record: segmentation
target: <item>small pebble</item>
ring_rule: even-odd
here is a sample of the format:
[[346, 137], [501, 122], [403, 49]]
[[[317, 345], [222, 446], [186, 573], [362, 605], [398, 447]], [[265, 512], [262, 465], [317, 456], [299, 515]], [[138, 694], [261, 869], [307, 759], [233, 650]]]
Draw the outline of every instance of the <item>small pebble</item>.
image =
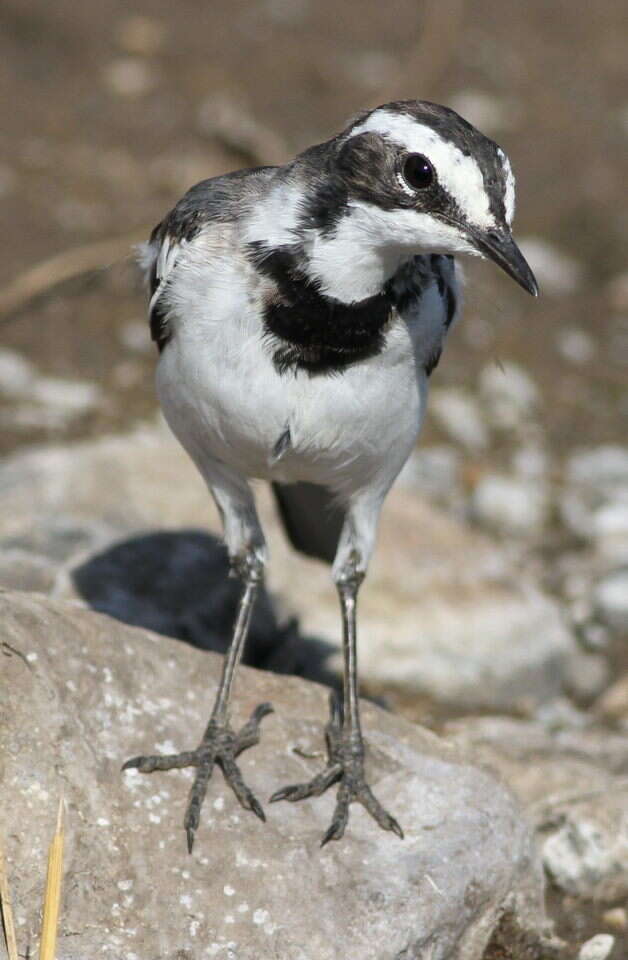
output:
[[582, 284], [583, 272], [580, 263], [574, 258], [556, 246], [539, 237], [522, 238], [519, 244], [537, 279], [542, 293], [551, 296], [564, 296], [576, 292]]
[[602, 919], [605, 925], [619, 931], [624, 931], [628, 926], [628, 915], [626, 909], [622, 907], [619, 907], [606, 910], [602, 916]]
[[156, 86], [157, 78], [154, 70], [147, 63], [137, 58], [129, 57], [116, 59], [108, 64], [104, 73], [104, 79], [111, 92], [119, 96], [132, 98], [147, 94]]
[[481, 409], [475, 397], [470, 393], [461, 388], [454, 387], [446, 388], [433, 389], [431, 397], [430, 413], [450, 438], [470, 450], [476, 451], [487, 448], [489, 439], [487, 428], [484, 421]]
[[605, 960], [610, 954], [614, 946], [615, 939], [612, 935], [606, 934], [597, 934], [582, 945], [578, 955], [578, 960]]

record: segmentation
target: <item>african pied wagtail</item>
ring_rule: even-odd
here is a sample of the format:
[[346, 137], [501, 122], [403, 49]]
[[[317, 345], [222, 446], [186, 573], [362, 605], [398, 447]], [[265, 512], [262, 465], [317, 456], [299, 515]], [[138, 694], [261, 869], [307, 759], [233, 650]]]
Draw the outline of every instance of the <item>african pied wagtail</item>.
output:
[[231, 689], [266, 560], [266, 549], [248, 478], [271, 480], [290, 539], [299, 550], [332, 562], [340, 600], [345, 668], [343, 706], [333, 703], [327, 734], [328, 764], [311, 782], [282, 788], [270, 800], [297, 800], [319, 794], [339, 781], [335, 814], [322, 842], [343, 837], [352, 801], [361, 802], [381, 827], [404, 836], [396, 820], [382, 808], [366, 783], [356, 675], [356, 598], [373, 548], [379, 514], [385, 495], [414, 447], [425, 410], [428, 380], [459, 307], [454, 253], [476, 254], [493, 260], [526, 290], [537, 296], [536, 280], [511, 235], [515, 182], [505, 152], [451, 110], [425, 101], [393, 102], [361, 115], [343, 133], [307, 150], [283, 166], [242, 170], [196, 184], [155, 229], [141, 255], [150, 286], [150, 325], [160, 353], [156, 384], [167, 422], [204, 477], [221, 513], [232, 570], [243, 580], [243, 592], [213, 711], [198, 749], [180, 755], [136, 757], [124, 764], [145, 773], [193, 765], [197, 770], [184, 822], [190, 852], [213, 765], [218, 763], [242, 806], [265, 820], [262, 807], [244, 782], [234, 758], [258, 741], [260, 720], [273, 708], [261, 704], [238, 733], [228, 724]]

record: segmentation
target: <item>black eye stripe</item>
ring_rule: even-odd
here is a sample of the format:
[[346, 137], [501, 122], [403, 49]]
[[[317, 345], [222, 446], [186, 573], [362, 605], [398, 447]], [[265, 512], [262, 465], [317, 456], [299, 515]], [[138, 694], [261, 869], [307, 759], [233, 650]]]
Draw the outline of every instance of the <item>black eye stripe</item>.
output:
[[423, 154], [411, 154], [404, 160], [403, 171], [403, 175], [405, 180], [412, 189], [419, 190], [429, 187], [435, 181], [435, 174], [431, 163]]

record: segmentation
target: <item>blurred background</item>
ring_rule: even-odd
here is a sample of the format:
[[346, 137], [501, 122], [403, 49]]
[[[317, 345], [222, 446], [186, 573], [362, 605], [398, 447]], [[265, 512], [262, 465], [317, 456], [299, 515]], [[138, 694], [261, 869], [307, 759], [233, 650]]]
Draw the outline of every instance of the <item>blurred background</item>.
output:
[[[411, 459], [383, 525], [370, 590], [364, 589], [362, 669], [367, 690], [398, 709], [476, 747], [490, 739], [484, 713], [507, 713], [537, 725], [538, 736], [604, 736], [564, 746], [589, 758], [561, 787], [628, 773], [628, 70], [625, 0], [4, 0], [0, 7], [0, 584], [64, 593], [59, 569], [75, 571], [73, 588], [99, 609], [205, 645], [207, 632], [221, 622], [217, 646], [225, 646], [236, 596], [231, 590], [201, 610], [208, 582], [223, 583], [224, 559], [199, 534], [167, 534], [110, 545], [139, 528], [204, 525], [207, 496], [189, 467], [141, 425], [154, 424], [158, 409], [152, 383], [156, 356], [145, 321], [145, 301], [131, 252], [193, 182], [245, 165], [276, 163], [342, 129], [351, 114], [397, 97], [429, 99], [451, 105], [509, 152], [517, 178], [516, 236], [540, 280], [541, 298], [535, 302], [490, 264], [467, 262], [466, 312], [432, 378], [431, 404], [417, 455]], [[296, 593], [296, 580], [308, 578], [294, 605], [304, 631], [314, 636], [337, 635], [335, 601], [326, 576], [292, 557], [272, 537], [278, 580], [270, 584], [280, 597]], [[297, 651], [306, 649], [293, 620], [279, 625], [273, 607], [259, 608], [256, 663], [319, 676]], [[600, 890], [559, 879], [560, 866], [545, 864], [561, 892], [553, 907], [565, 930], [576, 937], [605, 923], [598, 907], [586, 911]], [[529, 728], [491, 728], [496, 743], [522, 740], [516, 761], [505, 772], [520, 794], [534, 805], [544, 795], [546, 777], [555, 776], [536, 758], [538, 779], [532, 787]], [[625, 937], [628, 872], [602, 899], [615, 911], [615, 935]], [[443, 643], [455, 667], [428, 678], [430, 657]], [[379, 646], [404, 622], [408, 650], [388, 645], [390, 668]], [[493, 633], [483, 652], [475, 647], [471, 624]], [[480, 571], [469, 597], [456, 588], [475, 566]], [[521, 574], [538, 592], [513, 600]], [[421, 625], [421, 658], [404, 660]], [[510, 584], [500, 596], [494, 589], [494, 576]], [[460, 687], [445, 688], [460, 666]], [[455, 728], [461, 714], [472, 717], [467, 728]], [[107, 437], [135, 430], [129, 442]]]
[[[385, 4], [355, 0], [330, 3], [307, 0], [183, 0], [175, 6], [165, 2], [5, 0], [0, 9], [0, 72], [3, 94], [0, 106], [0, 201], [3, 217], [1, 272], [2, 345], [17, 351], [46, 378], [35, 395], [17, 396], [2, 379], [0, 453], [34, 440], [91, 434], [125, 424], [154, 410], [152, 379], [154, 356], [144, 332], [144, 306], [133, 268], [121, 258], [135, 236], [143, 237], [191, 183], [236, 167], [281, 160], [339, 130], [356, 110], [398, 97], [433, 99], [451, 105], [507, 148], [518, 179], [518, 209], [515, 228], [538, 272], [544, 297], [534, 303], [492, 267], [470, 263], [466, 314], [432, 383], [476, 392], [478, 373], [493, 362], [516, 361], [534, 381], [547, 449], [563, 455], [575, 444], [624, 441], [628, 408], [625, 390], [628, 352], [625, 196], [628, 134], [625, 5], [621, 0], [542, 2], [391, 0]], [[27, 269], [65, 251], [119, 237], [121, 242], [100, 254], [110, 269], [90, 270], [90, 250], [75, 262], [51, 264], [39, 300], [28, 301], [32, 287], [7, 299], [6, 289]], [[80, 276], [64, 285], [54, 286], [73, 267]], [[426, 441], [443, 426], [431, 416]], [[56, 380], [84, 381], [73, 388]]]

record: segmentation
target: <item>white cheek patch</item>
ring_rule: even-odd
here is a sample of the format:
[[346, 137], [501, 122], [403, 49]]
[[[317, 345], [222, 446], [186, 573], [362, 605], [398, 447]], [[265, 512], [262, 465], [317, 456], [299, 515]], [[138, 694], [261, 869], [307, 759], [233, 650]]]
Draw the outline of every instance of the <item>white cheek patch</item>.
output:
[[412, 210], [384, 210], [378, 206], [361, 201], [354, 201], [349, 205], [347, 214], [339, 221], [332, 236], [323, 236], [317, 231], [311, 231], [306, 238], [305, 248], [308, 259], [308, 272], [318, 283], [322, 293], [346, 303], [359, 301], [378, 293], [384, 284], [396, 271], [404, 260], [417, 253], [462, 253], [477, 255], [477, 251], [462, 231], [428, 214]]
[[506, 220], [509, 226], [512, 224], [515, 208], [515, 178], [509, 160], [504, 151], [499, 148], [498, 152], [504, 172], [505, 178], [505, 188], [504, 203]]
[[485, 229], [495, 225], [495, 217], [491, 214], [481, 169], [472, 156], [467, 156], [453, 144], [444, 140], [430, 127], [418, 122], [410, 116], [386, 111], [375, 111], [363, 122], [352, 129], [351, 136], [366, 132], [374, 132], [391, 139], [410, 152], [424, 154], [431, 162], [443, 187], [454, 199], [470, 223]]

